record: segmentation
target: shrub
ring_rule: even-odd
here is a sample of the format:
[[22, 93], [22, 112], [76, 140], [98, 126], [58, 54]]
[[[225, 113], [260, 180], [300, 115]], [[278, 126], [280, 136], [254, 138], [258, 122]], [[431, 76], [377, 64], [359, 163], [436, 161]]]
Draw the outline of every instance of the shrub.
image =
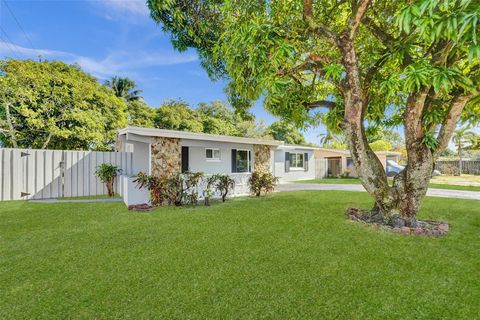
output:
[[107, 190], [110, 197], [114, 197], [114, 186], [115, 178], [123, 171], [119, 167], [110, 163], [103, 163], [96, 168], [95, 174], [100, 180], [100, 181], [106, 185]]
[[150, 194], [150, 199], [153, 206], [157, 206], [163, 204], [164, 194], [164, 189], [161, 182], [159, 178], [152, 176], [146, 174], [140, 171], [135, 177], [134, 181], [132, 182], [136, 183], [138, 188], [141, 189], [145, 188], [149, 190]]
[[226, 174], [216, 174], [215, 177], [216, 183], [216, 187], [217, 191], [221, 193], [222, 202], [225, 202], [227, 195], [231, 189], [233, 189], [235, 185], [235, 180], [228, 175]]
[[210, 204], [210, 200], [214, 195], [214, 189], [213, 189], [217, 180], [217, 175], [213, 175], [206, 178], [206, 185], [203, 191], [204, 200], [205, 206], [209, 206]]
[[190, 172], [186, 172], [180, 176], [182, 187], [182, 195], [184, 199], [185, 203], [192, 205], [198, 205], [198, 186], [204, 176], [203, 172], [198, 172], [194, 173]]
[[144, 188], [149, 189], [152, 205], [157, 206], [166, 204], [179, 206], [185, 203], [193, 205], [198, 204], [198, 186], [203, 177], [203, 172], [193, 173], [188, 172], [183, 174], [179, 174], [169, 177], [161, 177], [161, 178], [149, 175], [142, 172], [139, 172], [135, 178], [134, 181], [140, 189]]
[[272, 174], [273, 173], [267, 172], [253, 172], [249, 180], [249, 185], [251, 193], [258, 197], [261, 195], [262, 191], [266, 194], [273, 191], [279, 179]]
[[441, 169], [441, 173], [447, 175], [459, 175], [459, 169], [458, 165], [452, 164], [444, 164]]

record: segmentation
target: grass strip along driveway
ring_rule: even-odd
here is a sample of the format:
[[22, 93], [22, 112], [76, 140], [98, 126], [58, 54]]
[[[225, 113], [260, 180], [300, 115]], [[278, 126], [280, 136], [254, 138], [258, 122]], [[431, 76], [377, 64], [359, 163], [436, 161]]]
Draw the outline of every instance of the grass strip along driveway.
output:
[[[323, 179], [302, 180], [294, 181], [296, 183], [308, 183], [329, 184], [361, 184], [359, 179], [355, 178], [325, 178]], [[457, 190], [476, 191], [480, 191], [480, 186], [466, 185], [456, 185], [441, 183], [436, 183], [432, 182], [429, 184], [429, 188]], [[479, 179], [480, 182], [480, 176]]]
[[420, 213], [423, 219], [449, 220], [451, 228], [449, 235], [441, 238], [395, 234], [377, 230], [345, 220], [345, 208], [352, 206], [370, 207], [372, 201], [367, 194], [335, 191], [307, 191], [272, 194], [266, 198], [241, 198], [208, 207], [186, 208], [161, 208], [148, 213], [130, 212], [120, 203], [54, 203], [3, 202], [0, 206], [0, 319], [33, 318], [37, 319], [70, 318], [255, 319], [263, 318], [272, 319], [429, 319], [433, 318], [474, 319], [480, 314], [480, 280], [478, 273], [480, 266], [480, 207], [476, 201], [434, 198], [427, 198]]

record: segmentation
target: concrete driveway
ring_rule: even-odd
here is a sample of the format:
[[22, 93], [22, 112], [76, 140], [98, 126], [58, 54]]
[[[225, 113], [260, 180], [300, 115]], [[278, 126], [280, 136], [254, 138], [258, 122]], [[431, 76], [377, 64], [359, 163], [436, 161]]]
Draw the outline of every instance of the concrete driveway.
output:
[[[327, 184], [305, 183], [282, 183], [278, 185], [277, 190], [278, 192], [289, 191], [316, 190], [334, 190], [343, 191], [366, 192], [362, 185], [350, 184]], [[461, 199], [480, 200], [480, 192], [474, 191], [455, 190], [439, 189], [434, 189], [430, 188], [427, 193], [427, 196], [437, 197], [454, 198]]]

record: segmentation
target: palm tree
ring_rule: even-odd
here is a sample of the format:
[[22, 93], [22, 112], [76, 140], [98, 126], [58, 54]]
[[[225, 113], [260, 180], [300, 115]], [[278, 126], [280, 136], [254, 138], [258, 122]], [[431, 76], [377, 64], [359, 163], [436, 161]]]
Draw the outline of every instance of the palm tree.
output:
[[332, 133], [327, 127], [327, 132], [323, 134], [319, 134], [318, 136], [320, 139], [320, 143], [323, 147], [327, 147], [332, 145], [342, 145], [346, 144], [345, 139], [343, 136], [336, 134]]
[[139, 100], [142, 98], [140, 94], [143, 90], [135, 90], [137, 85], [134, 81], [130, 79], [125, 77], [125, 78], [115, 76], [108, 80], [104, 83], [111, 88], [112, 88], [116, 96], [123, 98], [127, 101], [134, 101]]
[[453, 143], [456, 145], [459, 159], [459, 175], [463, 174], [462, 173], [462, 153], [465, 148], [467, 143], [471, 143], [473, 145], [476, 138], [475, 132], [469, 131], [470, 127], [465, 127], [455, 130], [454, 134], [452, 138]]

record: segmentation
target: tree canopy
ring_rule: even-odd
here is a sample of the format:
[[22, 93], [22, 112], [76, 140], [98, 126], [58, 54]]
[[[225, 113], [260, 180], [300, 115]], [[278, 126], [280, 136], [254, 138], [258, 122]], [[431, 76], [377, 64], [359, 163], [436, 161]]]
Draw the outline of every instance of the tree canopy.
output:
[[267, 129], [267, 133], [271, 136], [276, 140], [284, 141], [289, 144], [305, 145], [306, 143], [304, 136], [292, 125], [280, 121], [276, 121], [270, 125]]
[[220, 101], [214, 101], [210, 103], [201, 103], [195, 108], [189, 106], [186, 102], [171, 100], [164, 103], [155, 110], [154, 125], [157, 128], [185, 131], [197, 132], [224, 135], [251, 137], [268, 137], [263, 123], [259, 123], [253, 118], [245, 118]]
[[115, 141], [117, 129], [127, 125], [126, 106], [124, 100], [115, 96], [108, 87], [97, 82], [95, 78], [84, 72], [76, 65], [68, 65], [62, 62], [55, 61], [11, 60], [1, 60], [0, 65], [0, 141], [5, 146], [28, 148], [72, 149], [92, 149], [101, 150], [110, 149]]

